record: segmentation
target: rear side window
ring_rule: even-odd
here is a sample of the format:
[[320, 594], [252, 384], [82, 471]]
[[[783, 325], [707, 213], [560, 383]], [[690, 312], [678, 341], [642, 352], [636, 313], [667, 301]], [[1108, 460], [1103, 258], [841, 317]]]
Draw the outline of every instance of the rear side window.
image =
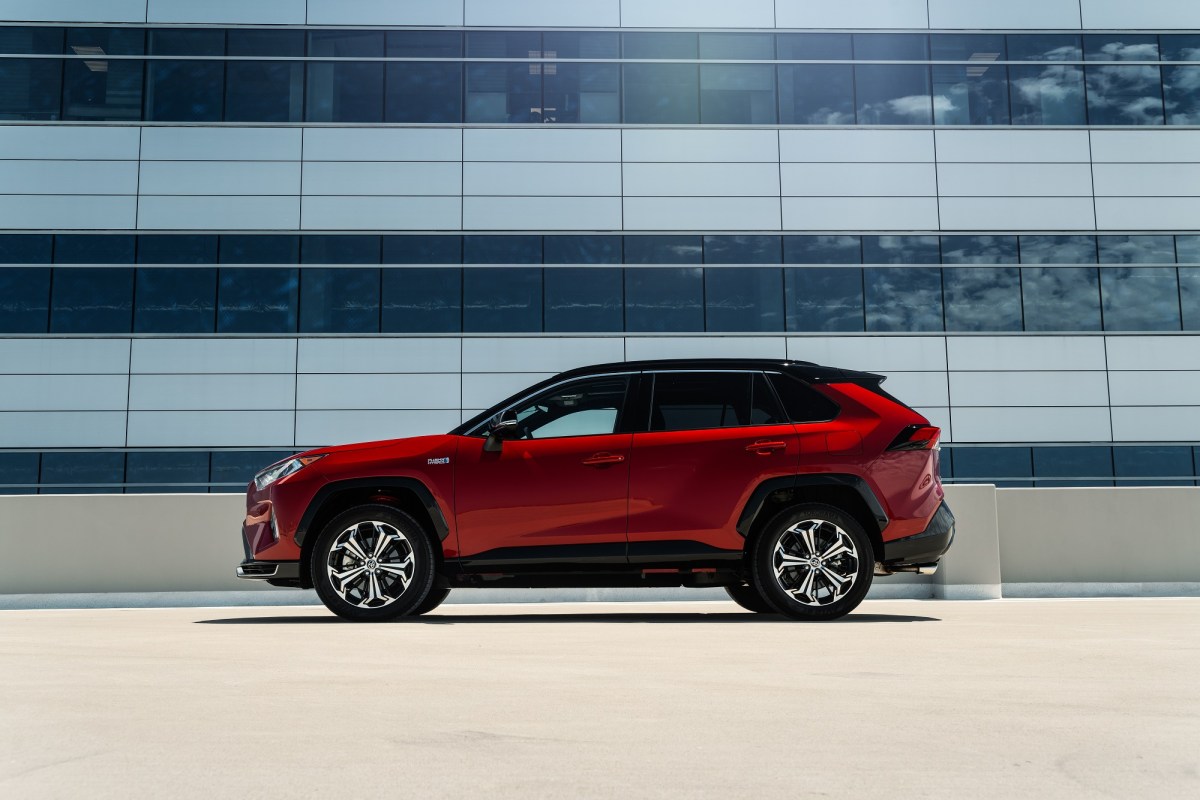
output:
[[751, 400], [751, 375], [747, 373], [659, 373], [655, 374], [650, 424], [650, 431], [670, 431], [732, 427], [750, 424]]
[[801, 423], [827, 421], [835, 418], [839, 410], [836, 404], [799, 380], [783, 374], [771, 373], [769, 376], [772, 384], [776, 390], [789, 418], [792, 422]]

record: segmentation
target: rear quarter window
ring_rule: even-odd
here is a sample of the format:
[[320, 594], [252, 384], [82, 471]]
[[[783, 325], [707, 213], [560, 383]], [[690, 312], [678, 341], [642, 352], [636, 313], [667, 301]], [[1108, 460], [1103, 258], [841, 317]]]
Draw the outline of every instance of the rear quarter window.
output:
[[804, 423], [828, 421], [834, 419], [840, 410], [835, 403], [809, 386], [798, 380], [789, 376], [777, 373], [772, 373], [768, 376], [778, 395], [790, 420], [797, 423]]

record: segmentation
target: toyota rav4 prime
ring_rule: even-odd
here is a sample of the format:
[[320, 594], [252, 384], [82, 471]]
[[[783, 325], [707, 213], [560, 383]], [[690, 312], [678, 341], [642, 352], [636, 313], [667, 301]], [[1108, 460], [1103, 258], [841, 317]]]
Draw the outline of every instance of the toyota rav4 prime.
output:
[[331, 611], [350, 620], [379, 621], [431, 611], [458, 587], [722, 587], [745, 609], [806, 620], [829, 620], [847, 614], [862, 601], [875, 575], [933, 571], [954, 537], [954, 519], [945, 502], [939, 476], [939, 428], [880, 388], [883, 376], [794, 361], [744, 360], [675, 360], [607, 364], [568, 371], [518, 393], [446, 434], [315, 449], [283, 460], [259, 472], [248, 487], [243, 536], [246, 557], [236, 574], [280, 586], [313, 588]]

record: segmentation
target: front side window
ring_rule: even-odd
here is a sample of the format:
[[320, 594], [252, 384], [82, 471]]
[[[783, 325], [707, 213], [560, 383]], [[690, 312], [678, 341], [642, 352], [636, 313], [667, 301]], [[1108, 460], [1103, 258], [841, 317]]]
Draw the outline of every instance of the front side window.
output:
[[628, 376], [609, 376], [576, 381], [553, 388], [531, 400], [523, 401], [504, 413], [504, 418], [518, 420], [518, 438], [525, 440], [613, 434], [616, 430], [628, 385]]
[[785, 419], [774, 394], [760, 373], [714, 373], [657, 373], [654, 378], [649, 431], [697, 430], [754, 425], [781, 424]]

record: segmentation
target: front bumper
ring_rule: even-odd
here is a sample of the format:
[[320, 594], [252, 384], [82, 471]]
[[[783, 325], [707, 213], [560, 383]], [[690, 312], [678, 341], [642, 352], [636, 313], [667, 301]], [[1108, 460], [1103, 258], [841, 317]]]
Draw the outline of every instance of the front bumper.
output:
[[282, 562], [260, 561], [247, 558], [236, 569], [236, 576], [241, 579], [254, 580], [264, 580], [275, 586], [288, 586], [301, 587], [299, 562]]
[[921, 533], [884, 543], [883, 565], [890, 567], [934, 564], [946, 553], [952, 544], [955, 532], [955, 519], [947, 504], [943, 501], [931, 519], [926, 529]]

